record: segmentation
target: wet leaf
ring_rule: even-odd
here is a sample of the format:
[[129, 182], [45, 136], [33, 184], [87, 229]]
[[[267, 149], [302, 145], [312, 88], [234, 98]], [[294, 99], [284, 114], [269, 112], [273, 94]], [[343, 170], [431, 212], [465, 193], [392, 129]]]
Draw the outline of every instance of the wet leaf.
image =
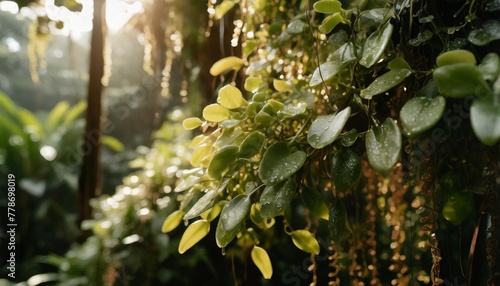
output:
[[229, 109], [234, 109], [238, 108], [247, 103], [245, 99], [243, 97], [241, 91], [237, 88], [233, 86], [229, 85], [226, 85], [219, 90], [218, 95], [217, 102], [224, 107], [228, 108]]
[[240, 147], [239, 152], [239, 157], [242, 158], [251, 158], [256, 155], [259, 154], [265, 141], [265, 135], [262, 133], [258, 131], [253, 131], [255, 132], [250, 133], [243, 141]]
[[492, 41], [500, 39], [500, 21], [494, 20], [489, 20], [482, 24], [482, 28], [477, 29], [470, 32], [468, 36], [468, 40], [473, 44], [478, 46], [482, 46], [486, 45]]
[[329, 214], [329, 210], [320, 192], [314, 189], [310, 188], [303, 188], [301, 194], [301, 198], [305, 206], [315, 214], [325, 220], [328, 220]]
[[385, 17], [387, 16], [390, 11], [390, 9], [386, 8], [377, 8], [373, 9], [370, 9], [362, 11], [359, 16], [359, 21], [360, 29], [366, 31], [368, 31], [378, 27]]
[[205, 211], [209, 209], [211, 204], [220, 192], [219, 192], [215, 190], [209, 190], [202, 196], [184, 216], [184, 220], [188, 220], [194, 218], [198, 216]]
[[482, 143], [486, 145], [491, 146], [499, 142], [500, 138], [500, 104], [496, 103], [490, 98], [484, 100], [477, 100], [473, 101], [470, 111], [470, 118], [472, 127], [477, 137]]
[[488, 80], [493, 81], [499, 77], [500, 73], [500, 57], [495, 53], [488, 53], [483, 59], [480, 65], [478, 66], [478, 70], [482, 73], [483, 77], [484, 80]]
[[398, 57], [396, 57], [388, 63], [388, 68], [391, 70], [400, 68], [405, 69], [411, 70], [411, 68], [407, 62], [402, 58]]
[[365, 99], [371, 99], [375, 95], [377, 95], [387, 91], [401, 83], [402, 81], [412, 73], [411, 70], [401, 68], [392, 69], [392, 70], [378, 77], [366, 88], [361, 91], [360, 96]]
[[264, 153], [259, 169], [259, 177], [266, 185], [273, 186], [283, 181], [295, 173], [301, 168], [305, 161], [307, 156], [305, 152], [301, 151], [298, 151], [291, 153], [286, 143], [282, 142], [277, 142], [270, 146]]
[[468, 63], [456, 63], [453, 64], [442, 66], [434, 70], [433, 77], [437, 85], [441, 95], [454, 98], [464, 98], [470, 96], [480, 96], [488, 94], [492, 94], [484, 80], [483, 76], [475, 65]]
[[409, 40], [408, 43], [413, 46], [418, 46], [428, 41], [432, 38], [433, 34], [432, 32], [428, 30], [424, 30], [424, 31], [418, 33], [417, 37]]
[[414, 135], [419, 134], [433, 127], [441, 118], [444, 112], [446, 104], [446, 101], [441, 95], [435, 98], [416, 97], [406, 102], [400, 112], [401, 125], [408, 135]]
[[446, 202], [443, 207], [442, 212], [444, 218], [450, 222], [455, 225], [459, 225], [471, 214], [474, 209], [474, 200], [470, 192], [458, 192], [451, 195]]
[[366, 133], [366, 149], [369, 163], [374, 169], [384, 175], [387, 175], [392, 169], [397, 162], [402, 144], [401, 134], [398, 127], [392, 118], [387, 118], [385, 122], [379, 127], [374, 126]]
[[289, 179], [279, 184], [274, 186], [267, 186], [262, 193], [260, 199], [260, 213], [263, 218], [273, 218], [276, 216], [281, 215], [288, 206], [294, 197], [297, 191], [297, 187], [293, 179]]
[[330, 144], [336, 140], [346, 123], [350, 115], [351, 109], [350, 107], [346, 107], [346, 108], [339, 112], [338, 113], [319, 117], [312, 123], [307, 135], [307, 139], [310, 145], [316, 149], [320, 149]]
[[228, 232], [233, 230], [237, 228], [244, 220], [249, 213], [251, 204], [250, 197], [244, 194], [240, 194], [235, 197], [225, 205], [221, 213], [220, 218], [220, 222], [222, 222], [223, 229]]
[[379, 60], [383, 53], [391, 37], [393, 29], [393, 25], [387, 22], [383, 27], [370, 35], [367, 39], [364, 45], [363, 53], [362, 57], [359, 62], [363, 66], [369, 68]]
[[210, 104], [203, 109], [203, 116], [205, 120], [215, 122], [220, 122], [229, 118], [229, 110], [226, 108], [218, 104]]
[[241, 223], [237, 225], [235, 229], [228, 231], [223, 228], [222, 212], [217, 225], [216, 232], [216, 243], [218, 247], [222, 248], [227, 246], [241, 230], [243, 226], [243, 224]]
[[183, 254], [202, 239], [209, 233], [210, 227], [210, 223], [205, 220], [198, 220], [187, 227], [181, 238], [178, 249], [179, 253]]
[[331, 238], [335, 243], [339, 243], [345, 231], [346, 227], [346, 223], [347, 213], [344, 205], [339, 198], [334, 198], [333, 203], [329, 210], [329, 221], [328, 225], [329, 231]]
[[229, 168], [233, 162], [235, 162], [238, 156], [239, 146], [228, 145], [223, 147], [214, 155], [209, 164], [208, 168], [208, 172], [209, 178], [214, 179], [220, 179]]
[[320, 249], [319, 245], [316, 239], [309, 231], [305, 230], [296, 230], [291, 233], [293, 243], [294, 243], [296, 247], [305, 252], [318, 255], [320, 251]]
[[345, 147], [349, 147], [353, 145], [357, 139], [358, 138], [358, 134], [356, 129], [352, 129], [340, 135], [340, 144]]
[[262, 248], [257, 246], [254, 246], [251, 252], [251, 257], [253, 261], [262, 274], [265, 279], [269, 279], [272, 277], [273, 271], [272, 264], [267, 252]]
[[162, 233], [167, 233], [171, 231], [176, 228], [181, 222], [183, 218], [184, 214], [181, 210], [177, 210], [173, 212], [172, 212], [164, 221], [161, 229]]
[[361, 160], [358, 155], [349, 149], [346, 151], [342, 151], [335, 154], [332, 159], [332, 172], [331, 174], [335, 188], [338, 192], [343, 193], [345, 192], [357, 183], [361, 175]]
[[324, 81], [327, 81], [334, 77], [337, 73], [349, 64], [357, 59], [355, 55], [354, 50], [352, 43], [346, 43], [334, 52], [331, 57], [331, 60], [320, 65], [314, 72], [309, 83], [310, 86], [312, 87], [316, 86], [320, 84]]

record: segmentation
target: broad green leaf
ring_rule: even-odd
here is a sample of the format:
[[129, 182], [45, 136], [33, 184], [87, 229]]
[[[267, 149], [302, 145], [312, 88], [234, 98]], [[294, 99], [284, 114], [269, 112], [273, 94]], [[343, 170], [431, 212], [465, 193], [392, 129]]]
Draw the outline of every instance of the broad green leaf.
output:
[[384, 175], [387, 175], [392, 169], [397, 162], [402, 144], [402, 140], [400, 131], [393, 119], [387, 118], [385, 122], [379, 127], [372, 127], [366, 134], [366, 149], [369, 163], [374, 169]]
[[323, 20], [321, 25], [317, 28], [321, 33], [326, 34], [330, 33], [336, 26], [344, 20], [344, 19], [340, 12], [330, 15]]
[[222, 212], [220, 217], [219, 220], [216, 230], [216, 243], [218, 247], [222, 248], [227, 246], [241, 230], [243, 226], [243, 224], [241, 224], [237, 225], [235, 229], [228, 231], [224, 229], [223, 225], [222, 216]]
[[218, 192], [218, 191], [213, 189], [208, 191], [196, 202], [184, 216], [184, 220], [188, 220], [194, 218], [198, 216], [205, 211], [209, 209], [211, 204], [220, 192]]
[[329, 231], [331, 238], [335, 243], [339, 243], [342, 237], [346, 227], [346, 223], [347, 213], [344, 205], [339, 198], [334, 198], [333, 203], [329, 210], [329, 221], [328, 225]]
[[446, 104], [446, 101], [441, 95], [435, 98], [416, 97], [406, 102], [400, 112], [401, 125], [408, 136], [419, 134], [433, 127], [441, 118], [444, 112]]
[[286, 81], [284, 80], [273, 79], [273, 85], [276, 90], [282, 92], [291, 92], [292, 90], [292, 89]]
[[316, 239], [309, 231], [305, 230], [296, 230], [291, 233], [292, 240], [296, 247], [305, 252], [318, 255], [320, 251], [320, 249], [319, 245]]
[[239, 137], [243, 135], [243, 132], [241, 128], [237, 127], [238, 128], [225, 129], [220, 136], [219, 136], [214, 144], [214, 146], [219, 148], [224, 147], [230, 145], [234, 143], [238, 140]]
[[361, 91], [360, 96], [365, 99], [371, 99], [375, 95], [377, 95], [387, 91], [399, 84], [407, 77], [413, 72], [407, 69], [400, 68], [396, 68], [378, 77], [366, 88]]
[[68, 112], [64, 120], [64, 124], [67, 125], [71, 125], [76, 119], [81, 117], [85, 111], [87, 107], [87, 103], [85, 101], [81, 101], [71, 107]]
[[274, 186], [267, 186], [262, 193], [260, 199], [260, 213], [263, 218], [273, 218], [276, 216], [281, 215], [288, 206], [294, 197], [297, 191], [297, 187], [293, 179], [289, 179], [279, 184]]
[[306, 153], [302, 151], [298, 151], [291, 153], [286, 143], [282, 142], [277, 142], [270, 146], [265, 152], [261, 161], [259, 169], [259, 177], [266, 185], [273, 186], [285, 180], [298, 171], [304, 163], [307, 157]]
[[205, 120], [215, 122], [220, 122], [229, 118], [229, 110], [226, 108], [218, 104], [210, 104], [203, 109], [203, 116]]
[[263, 110], [261, 110], [256, 116], [255, 114], [254, 121], [255, 123], [265, 125], [270, 124], [273, 120], [274, 118], [268, 113]]
[[387, 66], [391, 70], [400, 68], [405, 69], [411, 70], [411, 68], [409, 65], [403, 58], [397, 57], [390, 61]]
[[328, 220], [329, 214], [329, 210], [320, 192], [314, 189], [310, 188], [304, 188], [301, 192], [301, 198], [305, 206], [315, 214], [325, 220]]
[[244, 220], [250, 211], [251, 203], [250, 197], [244, 194], [240, 194], [235, 197], [225, 205], [222, 211], [220, 216], [220, 220], [225, 231], [230, 231], [236, 229]]
[[362, 11], [359, 15], [359, 21], [358, 19], [360, 29], [364, 31], [369, 31], [373, 29], [378, 27], [382, 22], [385, 17], [390, 13], [390, 9], [386, 8], [373, 8], [375, 9], [370, 9]]
[[251, 252], [251, 257], [253, 261], [262, 274], [265, 279], [269, 279], [272, 277], [273, 271], [271, 261], [268, 254], [263, 248], [256, 246], [254, 246]]
[[171, 231], [177, 227], [181, 222], [184, 215], [183, 211], [177, 210], [173, 212], [172, 212], [164, 221], [161, 229], [162, 233], [167, 233]]
[[316, 12], [323, 13], [332, 13], [341, 12], [342, 8], [341, 6], [342, 6], [341, 2], [340, 2], [336, 0], [321, 0], [315, 3], [314, 3], [313, 7]]
[[454, 98], [464, 98], [470, 96], [482, 96], [487, 94], [491, 94], [491, 90], [489, 90], [487, 83], [484, 81], [483, 76], [475, 65], [468, 63], [456, 63], [453, 64], [442, 66], [434, 70], [433, 77], [437, 85], [441, 95]]
[[379, 60], [383, 53], [391, 37], [393, 29], [393, 25], [387, 22], [383, 27], [370, 35], [367, 39], [364, 45], [363, 53], [362, 57], [359, 62], [363, 66], [369, 68]]
[[283, 109], [281, 110], [280, 111], [278, 115], [283, 116], [288, 116], [293, 117], [305, 113], [307, 109], [307, 103], [303, 101], [298, 101], [300, 102], [291, 102], [285, 105]]
[[192, 130], [196, 128], [197, 128], [203, 124], [203, 121], [200, 119], [196, 117], [190, 117], [192, 118], [187, 118], [183, 120], [182, 124], [184, 129], [187, 130]]
[[331, 174], [335, 188], [338, 192], [343, 193], [345, 192], [357, 183], [361, 176], [361, 160], [358, 155], [349, 149], [346, 151], [337, 152], [332, 159], [332, 172]]
[[203, 220], [198, 220], [187, 227], [181, 238], [178, 249], [179, 253], [183, 254], [202, 239], [209, 233], [210, 227], [210, 222]]
[[345, 147], [349, 147], [353, 145], [356, 141], [358, 137], [358, 134], [356, 129], [352, 129], [340, 135], [339, 140], [341, 145]]
[[238, 157], [239, 146], [229, 145], [221, 148], [212, 158], [208, 167], [208, 172], [209, 178], [214, 179], [220, 179], [228, 169], [231, 165]]
[[419, 32], [416, 37], [409, 40], [408, 43], [413, 46], [418, 46], [423, 44], [430, 40], [433, 36], [435, 34], [429, 30], [425, 29], [425, 30]]
[[229, 109], [234, 109], [238, 108], [247, 103], [239, 89], [235, 87], [230, 85], [226, 85], [219, 90], [218, 95], [217, 102], [224, 107], [228, 108]]
[[244, 60], [238, 57], [233, 56], [229, 56], [229, 57], [224, 58], [214, 63], [210, 69], [210, 74], [213, 76], [217, 76], [229, 70], [238, 70], [243, 66], [244, 62]]
[[312, 123], [307, 135], [307, 140], [311, 146], [317, 149], [320, 149], [330, 144], [335, 141], [341, 132], [345, 125], [350, 115], [351, 109], [350, 107], [346, 107], [346, 108], [339, 112], [338, 113], [319, 117]]
[[265, 135], [259, 131], [255, 131], [251, 133], [242, 141], [239, 151], [239, 157], [242, 158], [251, 158], [259, 153], [263, 146], [265, 141]]
[[13, 115], [16, 111], [16, 107], [14, 103], [9, 96], [2, 92], [0, 92], [0, 110], [2, 110], [9, 114]]
[[264, 104], [263, 110], [272, 115], [275, 115], [284, 108], [284, 104], [274, 99], [269, 99], [265, 105]]
[[251, 92], [256, 90], [259, 88], [263, 81], [259, 78], [255, 77], [247, 77], [244, 84], [245, 91], [246, 90]]
[[495, 53], [488, 53], [483, 59], [481, 63], [478, 67], [479, 71], [483, 74], [483, 79], [493, 81], [499, 77], [500, 73], [500, 57]]
[[471, 214], [474, 209], [474, 199], [471, 193], [467, 191], [468, 192], [457, 192], [451, 195], [443, 206], [442, 211], [443, 217], [450, 222], [455, 225], [459, 225]]
[[52, 131], [56, 130], [56, 128], [62, 124], [62, 120], [64, 116], [68, 111], [70, 107], [70, 105], [65, 101], [61, 101], [51, 110], [48, 116], [47, 120], [47, 124], [48, 130]]
[[500, 39], [500, 21], [494, 20], [488, 20], [482, 24], [482, 27], [474, 30], [470, 32], [467, 38], [471, 43], [478, 46], [482, 46], [486, 45], [492, 41]]
[[125, 148], [125, 147], [122, 142], [120, 142], [117, 138], [110, 136], [105, 135], [105, 136], [102, 137], [102, 143], [103, 145], [108, 147], [112, 150], [116, 152], [122, 152]]
[[459, 50], [454, 50], [445, 52], [440, 55], [436, 58], [436, 62], [438, 67], [458, 63], [467, 63], [475, 65], [476, 63], [476, 59], [473, 53], [467, 50], [457, 49]]
[[310, 86], [313, 87], [318, 85], [325, 81], [327, 81], [334, 77], [341, 70], [349, 64], [357, 59], [354, 50], [352, 43], [346, 43], [334, 52], [331, 57], [331, 60], [320, 65], [314, 72], [309, 83]]
[[477, 137], [482, 143], [486, 145], [491, 146], [497, 143], [500, 139], [500, 104], [493, 102], [494, 101], [490, 98], [485, 100], [477, 100], [473, 101], [470, 111], [470, 118], [472, 127]]

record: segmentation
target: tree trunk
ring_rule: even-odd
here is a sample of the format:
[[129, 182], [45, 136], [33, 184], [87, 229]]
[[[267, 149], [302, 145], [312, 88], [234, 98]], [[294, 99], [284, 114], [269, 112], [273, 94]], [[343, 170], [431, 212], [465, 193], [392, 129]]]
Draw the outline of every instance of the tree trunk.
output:
[[82, 149], [83, 157], [82, 167], [79, 180], [78, 206], [79, 218], [80, 222], [91, 218], [91, 209], [89, 204], [89, 200], [98, 196], [101, 192], [101, 175], [100, 152], [100, 145], [102, 133], [101, 115], [101, 98], [103, 91], [102, 79], [104, 74], [104, 41], [106, 33], [105, 10], [105, 0], [94, 0], [94, 10], [93, 27], [91, 39], [89, 78], [87, 101], [86, 125]]

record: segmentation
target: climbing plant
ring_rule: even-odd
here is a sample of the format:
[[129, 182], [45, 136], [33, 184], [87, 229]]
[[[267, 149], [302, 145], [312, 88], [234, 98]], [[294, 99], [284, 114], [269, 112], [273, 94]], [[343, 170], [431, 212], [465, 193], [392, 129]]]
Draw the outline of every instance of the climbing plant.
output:
[[[499, 193], [498, 142], [500, 138], [500, 62], [498, 52], [500, 1], [386, 1], [382, 0], [346, 1], [331, 0], [301, 1], [224, 0], [208, 2], [211, 21], [232, 19], [232, 55], [218, 60], [209, 71], [217, 83], [214, 102], [204, 107], [201, 116], [184, 119], [183, 128], [199, 133], [192, 141], [191, 169], [184, 170], [174, 190], [178, 195], [179, 207], [165, 219], [162, 230], [169, 233], [184, 221], [187, 226], [180, 240], [178, 251], [189, 256], [189, 249], [215, 229], [215, 242], [220, 249], [247, 254], [266, 279], [273, 277], [273, 261], [284, 258], [269, 256], [269, 240], [276, 239], [274, 230], [281, 228], [297, 248], [309, 254], [312, 285], [318, 284], [316, 269], [320, 252], [328, 251], [328, 285], [368, 284], [373, 285], [414, 285], [470, 282], [500, 284], [498, 214]], [[320, 243], [329, 246], [321, 251]], [[298, 284], [303, 276], [296, 276]]]

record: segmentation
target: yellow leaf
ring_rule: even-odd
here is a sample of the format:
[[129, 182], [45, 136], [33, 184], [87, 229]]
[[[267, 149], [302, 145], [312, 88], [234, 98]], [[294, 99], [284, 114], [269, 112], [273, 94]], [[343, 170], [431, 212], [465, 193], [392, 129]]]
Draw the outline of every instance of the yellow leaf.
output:
[[254, 246], [251, 252], [251, 257], [253, 261], [260, 271], [265, 279], [269, 279], [272, 277], [273, 271], [271, 261], [266, 250], [260, 247], [256, 246]]
[[173, 212], [165, 219], [165, 220], [162, 226], [161, 230], [163, 233], [167, 233], [171, 231], [177, 227], [180, 223], [181, 222], [184, 215], [184, 213], [182, 211], [178, 210]]
[[229, 85], [227, 85], [219, 89], [217, 102], [224, 107], [228, 108], [229, 109], [235, 109], [240, 107], [245, 104], [246, 104], [246, 100], [243, 97], [241, 91], [237, 88], [233, 86]]
[[291, 88], [286, 81], [283, 80], [273, 79], [273, 85], [276, 90], [282, 92], [291, 92], [292, 90]]
[[206, 157], [212, 152], [213, 146], [210, 144], [204, 144], [202, 145], [201, 145], [194, 150], [191, 159], [191, 163], [194, 167], [198, 167], [201, 163], [205, 157]]
[[305, 230], [296, 230], [291, 233], [293, 243], [301, 250], [306, 252], [315, 254], [319, 254], [320, 250], [319, 244], [315, 238], [309, 231]]
[[246, 79], [244, 85], [245, 90], [249, 91], [253, 91], [259, 88], [259, 86], [262, 84], [262, 80], [256, 77], [249, 77], [247, 78]]
[[244, 62], [244, 60], [238, 57], [232, 56], [231, 56], [219, 60], [219, 61], [215, 62], [210, 69], [210, 74], [213, 76], [217, 76], [226, 71], [231, 70], [238, 70], [243, 66]]
[[203, 121], [200, 119], [196, 117], [192, 117], [190, 118], [186, 118], [183, 122], [182, 124], [184, 129], [189, 130], [195, 129], [203, 124]]
[[210, 223], [205, 220], [199, 220], [189, 225], [181, 238], [178, 249], [179, 253], [182, 254], [184, 253], [193, 246], [197, 243], [209, 233], [210, 227]]
[[220, 122], [225, 120], [229, 118], [229, 110], [226, 108], [218, 104], [210, 104], [203, 109], [203, 117], [208, 121], [216, 122]]

